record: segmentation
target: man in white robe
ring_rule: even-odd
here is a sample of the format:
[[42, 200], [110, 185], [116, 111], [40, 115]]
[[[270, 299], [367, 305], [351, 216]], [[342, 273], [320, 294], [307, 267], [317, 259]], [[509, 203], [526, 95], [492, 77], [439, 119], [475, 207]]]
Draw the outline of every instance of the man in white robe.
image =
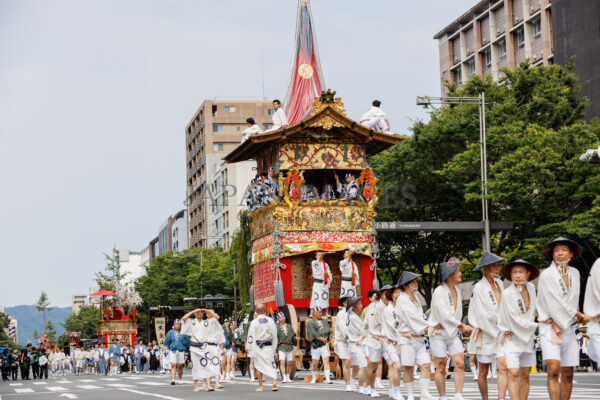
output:
[[277, 329], [273, 319], [265, 315], [265, 309], [264, 305], [260, 304], [256, 308], [256, 315], [254, 319], [250, 324], [247, 340], [248, 347], [250, 348], [254, 357], [254, 364], [256, 371], [256, 375], [258, 379], [259, 387], [256, 391], [260, 392], [264, 391], [263, 384], [263, 374], [273, 379], [272, 391], [278, 391], [276, 380], [277, 376], [277, 367], [274, 358], [275, 352], [277, 348]]
[[346, 392], [352, 392], [353, 390], [350, 379], [350, 361], [351, 355], [348, 342], [348, 334], [346, 328], [346, 321], [347, 317], [346, 308], [348, 297], [340, 297], [337, 302], [339, 308], [335, 319], [334, 334], [334, 351], [342, 362], [343, 377], [346, 384]]
[[366, 392], [367, 370], [367, 360], [363, 348], [363, 342], [367, 335], [364, 329], [364, 323], [360, 316], [362, 312], [363, 308], [360, 296], [347, 299], [346, 314], [346, 330], [348, 337], [349, 346], [351, 354], [351, 367], [358, 367], [358, 383], [359, 387], [358, 392], [361, 394], [370, 394]]
[[468, 321], [474, 330], [469, 344], [475, 349], [479, 366], [478, 386], [483, 400], [488, 400], [488, 386], [487, 382], [488, 372], [496, 359], [499, 373], [497, 383], [500, 400], [505, 398], [507, 379], [507, 371], [502, 348], [498, 343], [499, 333], [497, 322], [498, 311], [501, 303], [503, 284], [499, 278], [500, 274], [500, 264], [507, 259], [485, 251], [473, 271], [483, 270], [484, 277], [474, 286], [468, 312]]
[[580, 289], [580, 276], [578, 270], [568, 265], [570, 261], [577, 258], [581, 253], [581, 248], [576, 242], [560, 237], [548, 243], [542, 248], [542, 252], [547, 260], [552, 260], [551, 265], [542, 272], [538, 284], [537, 308], [540, 325], [540, 339], [542, 350], [542, 356], [548, 367], [547, 381], [550, 400], [567, 399], [571, 397], [574, 367], [579, 365], [579, 345], [575, 332], [577, 319], [584, 321], [589, 319], [582, 313], [578, 309]]
[[379, 294], [378, 299], [367, 307], [364, 320], [365, 328], [367, 332], [367, 336], [364, 341], [366, 354], [369, 362], [367, 373], [367, 391], [370, 387], [370, 393], [371, 397], [379, 397], [376, 388], [375, 382], [377, 373], [377, 369], [381, 361], [383, 349], [384, 336], [382, 334], [382, 314], [386, 305], [382, 300]]
[[360, 117], [359, 123], [367, 127], [367, 128], [388, 133], [389, 133], [390, 129], [390, 125], [386, 115], [384, 111], [380, 107], [382, 103], [378, 100], [374, 100], [370, 109]]
[[276, 130], [285, 127], [289, 126], [288, 120], [279, 100], [273, 100], [273, 108], [276, 110], [272, 117], [272, 121], [273, 125], [270, 131]]
[[329, 308], [329, 290], [331, 283], [332, 276], [330, 268], [328, 264], [324, 262], [323, 257], [326, 252], [316, 252], [316, 259], [311, 262], [313, 281], [313, 285], [310, 304], [311, 312], [315, 307], [319, 307], [325, 310], [326, 316], [327, 318], [329, 314], [328, 306]]
[[383, 346], [382, 356], [385, 360], [388, 366], [388, 377], [390, 385], [389, 397], [395, 400], [400, 398], [400, 385], [401, 371], [400, 356], [398, 350], [398, 339], [397, 322], [395, 316], [395, 303], [400, 292], [400, 289], [386, 284], [381, 290], [381, 298], [385, 306], [381, 314], [381, 331], [383, 338], [382, 348]]
[[418, 289], [418, 283], [416, 279], [423, 275], [405, 271], [404, 270], [396, 287], [403, 291], [393, 292], [397, 297], [394, 311], [394, 315], [398, 324], [398, 341], [401, 359], [404, 370], [404, 383], [410, 400], [412, 396], [415, 364], [420, 367], [420, 399], [425, 400], [433, 399], [429, 391], [431, 368], [430, 370], [431, 356], [429, 349], [429, 342], [425, 336], [425, 330], [431, 327], [423, 312], [423, 308], [417, 295]]
[[354, 253], [350, 250], [346, 250], [344, 253], [344, 258], [339, 264], [341, 275], [341, 280], [340, 297], [353, 297], [357, 295], [356, 288], [360, 283], [359, 280], [359, 275], [358, 268], [356, 264], [352, 259]]
[[511, 285], [504, 290], [497, 321], [497, 325], [500, 333], [499, 341], [502, 345], [508, 370], [508, 392], [511, 400], [526, 400], [529, 392], [529, 375], [531, 367], [536, 364], [536, 351], [534, 342], [537, 325], [535, 321], [535, 311], [536, 295], [534, 286], [529, 282], [539, 277], [539, 270], [533, 265], [521, 259], [506, 264], [501, 271], [506, 280], [512, 281]]
[[600, 363], [600, 258], [593, 264], [587, 282], [584, 303], [584, 311], [591, 319], [587, 328], [587, 334], [589, 339], [588, 344], [588, 354], [591, 359], [597, 363]]
[[462, 297], [455, 285], [461, 281], [461, 275], [458, 262], [446, 262], [440, 264], [442, 284], [436, 288], [432, 296], [431, 311], [431, 323], [433, 327], [430, 331], [430, 342], [431, 350], [436, 366], [436, 374], [435, 379], [437, 388], [440, 395], [440, 400], [447, 400], [445, 383], [446, 373], [446, 363], [449, 355], [454, 365], [455, 400], [463, 400], [462, 391], [464, 383], [464, 350], [460, 333], [467, 335], [472, 331], [471, 327], [462, 323]]
[[[181, 333], [190, 336], [190, 351], [192, 363], [192, 376], [194, 384], [194, 391], [199, 392], [198, 382], [199, 378], [203, 380], [203, 389], [207, 391], [214, 391], [214, 388], [210, 386], [210, 378], [218, 375], [220, 371], [220, 361], [219, 357], [220, 353], [219, 345], [216, 341], [217, 336], [222, 333], [222, 328], [218, 321], [219, 317], [213, 310], [207, 309], [196, 309], [185, 315], [182, 319], [183, 325]], [[189, 318], [193, 314], [196, 318]], [[202, 318], [206, 314], [206, 319]]]
[[247, 128], [243, 131], [241, 143], [244, 143], [251, 136], [256, 134], [263, 133], [263, 130], [256, 124], [254, 119], [252, 118], [247, 118], [246, 122], [247, 124]]

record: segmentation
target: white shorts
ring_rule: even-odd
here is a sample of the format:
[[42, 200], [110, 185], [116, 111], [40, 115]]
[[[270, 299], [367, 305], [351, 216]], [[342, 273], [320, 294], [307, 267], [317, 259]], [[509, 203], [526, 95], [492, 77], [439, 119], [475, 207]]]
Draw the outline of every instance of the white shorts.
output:
[[388, 364], [388, 365], [392, 364], [396, 362], [400, 363], [400, 356], [398, 352], [398, 348], [394, 345], [390, 343], [388, 343], [382, 353], [383, 358], [385, 359]]
[[235, 352], [236, 355], [238, 353], [232, 348], [228, 348], [230, 349], [225, 349], [226, 352], [226, 356], [233, 356]]
[[169, 362], [172, 364], [184, 364], [184, 352], [182, 351], [171, 351], [169, 355]]
[[451, 339], [444, 339], [437, 336], [433, 336], [429, 338], [430, 344], [431, 353], [434, 357], [443, 358], [456, 354], [460, 353], [464, 353], [464, 350], [462, 342], [458, 336]]
[[424, 340], [420, 340], [410, 344], [401, 344], [400, 346], [401, 364], [404, 366], [414, 366], [416, 362], [416, 364], [420, 366], [426, 364], [431, 363], [431, 359], [430, 352]]
[[531, 367], [536, 365], [536, 354], [527, 352], [506, 352], [505, 355], [506, 364], [508, 369], [513, 369], [521, 367]]
[[318, 348], [311, 348], [311, 358], [314, 360], [319, 360], [320, 358], [327, 359], [330, 355], [330, 353], [327, 347], [329, 346], [325, 345], [322, 346]]
[[361, 345], [351, 344], [350, 343], [351, 359], [351, 365], [354, 366], [358, 366], [359, 368], [363, 368], [367, 366], [367, 360], [363, 349]]
[[349, 349], [349, 347], [347, 343], [339, 342], [335, 342], [334, 347], [334, 351], [340, 359], [345, 360], [349, 360], [351, 357], [351, 353]]
[[546, 324], [541, 324], [540, 335], [543, 360], [559, 360], [561, 367], [574, 367], [579, 365], [579, 347], [577, 339], [573, 331], [563, 334], [564, 341], [563, 344], [553, 344], [551, 341], [551, 336], [550, 329], [542, 329], [544, 325], [549, 326]]
[[469, 355], [474, 354], [472, 355], [476, 354], [476, 341], [474, 340], [469, 340], [467, 344], [467, 351]]
[[381, 360], [382, 354], [382, 349], [375, 349], [369, 346], [366, 346], [366, 355], [371, 363], [377, 363]]
[[286, 352], [282, 351], [278, 351], [278, 357], [279, 361], [285, 361], [289, 362], [293, 361], [293, 351]]

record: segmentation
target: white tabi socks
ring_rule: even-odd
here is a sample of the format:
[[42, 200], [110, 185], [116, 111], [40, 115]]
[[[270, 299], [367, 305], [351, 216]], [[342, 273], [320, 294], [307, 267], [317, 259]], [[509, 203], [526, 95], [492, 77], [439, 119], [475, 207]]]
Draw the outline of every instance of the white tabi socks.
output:
[[407, 382], [409, 383], [405, 383], [405, 388], [407, 392], [407, 400], [414, 400], [413, 383], [415, 382]]
[[420, 386], [420, 399], [423, 400], [429, 400], [433, 399], [433, 398], [429, 392], [429, 387], [430, 379], [426, 379], [422, 378], [419, 380]]
[[330, 381], [330, 370], [324, 370], [325, 376], [325, 383], [329, 384], [333, 382]]
[[252, 369], [250, 372], [250, 379], [253, 383], [255, 380], [254, 372]]
[[317, 371], [311, 371], [312, 378], [311, 383], [311, 384], [315, 384], [317, 380]]

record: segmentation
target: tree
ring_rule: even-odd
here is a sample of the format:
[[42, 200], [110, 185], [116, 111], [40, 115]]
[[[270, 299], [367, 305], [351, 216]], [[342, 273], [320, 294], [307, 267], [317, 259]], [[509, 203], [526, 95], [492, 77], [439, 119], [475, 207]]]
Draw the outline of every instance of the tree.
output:
[[104, 253], [106, 264], [105, 268], [103, 272], [96, 272], [95, 276], [95, 280], [97, 284], [101, 289], [105, 289], [109, 291], [116, 292], [115, 284], [121, 281], [125, 276], [126, 278], [127, 273], [121, 273], [120, 268], [120, 262], [119, 253], [115, 246], [112, 250], [112, 255]]
[[40, 338], [39, 332], [38, 332], [37, 328], [34, 328], [33, 333], [33, 338], [36, 340]]
[[241, 309], [247, 311], [247, 305], [249, 302], [249, 293], [252, 282], [251, 271], [251, 267], [249, 258], [251, 250], [251, 220], [248, 210], [243, 210], [238, 213], [238, 218], [240, 222], [240, 228], [234, 233], [230, 250], [231, 256], [237, 267], [237, 280], [239, 291]]
[[97, 330], [96, 330], [98, 322], [100, 318], [100, 312], [95, 306], [82, 306], [78, 313], [72, 312], [60, 323], [67, 332], [81, 332], [81, 338], [91, 339], [96, 337]]
[[48, 342], [56, 342], [56, 331], [51, 321], [47, 321], [45, 328], [45, 332], [46, 336]]
[[[576, 240], [600, 241], [600, 169], [578, 160], [578, 156], [588, 148], [597, 146], [600, 140], [600, 121], [585, 122], [581, 117], [588, 100], [578, 98], [577, 77], [570, 72], [572, 64], [565, 66], [531, 67], [527, 62], [512, 70], [503, 69], [506, 78], [503, 84], [475, 77], [460, 88], [449, 84], [448, 96], [475, 96], [484, 91], [486, 95], [487, 147], [488, 153], [488, 198], [491, 221], [510, 221], [514, 223], [514, 231], [495, 233], [491, 241], [492, 251], [510, 258], [523, 257], [532, 262], [544, 265], [539, 246], [554, 236], [567, 234]], [[370, 159], [371, 165], [385, 187], [413, 185], [416, 201], [410, 207], [384, 200], [377, 210], [379, 220], [452, 221], [481, 220], [481, 200], [479, 128], [478, 107], [473, 105], [456, 105], [432, 110], [429, 123], [419, 121], [412, 126], [413, 135], [400, 144]], [[431, 289], [438, 284], [437, 264], [454, 257], [464, 260], [460, 268], [472, 278], [480, 277], [479, 273], [472, 274], [471, 270], [481, 253], [481, 233], [428, 232], [424, 233], [382, 232], [377, 236], [381, 248], [379, 262], [382, 278], [396, 279], [403, 268], [423, 274], [423, 293], [429, 303]]]
[[5, 333], [4, 329], [8, 328], [10, 321], [7, 315], [1, 312], [0, 313], [0, 344], [2, 345], [6, 345], [11, 348], [12, 348], [16, 345], [10, 337]]
[[[36, 308], [38, 312], [43, 312], [44, 329], [46, 329], [46, 311], [50, 311], [54, 308], [50, 307], [50, 302], [47, 295], [45, 291], [42, 291], [39, 298], [34, 305]], [[43, 332], [46, 333], [46, 331]]]

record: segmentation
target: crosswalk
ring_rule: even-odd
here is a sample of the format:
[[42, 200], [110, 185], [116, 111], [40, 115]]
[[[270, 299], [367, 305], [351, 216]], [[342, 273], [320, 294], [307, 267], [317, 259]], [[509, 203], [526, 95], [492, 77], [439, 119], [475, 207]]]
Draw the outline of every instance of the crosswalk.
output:
[[[83, 379], [68, 376], [41, 381], [30, 381], [9, 383], [9, 387], [17, 394], [80, 392], [116, 389], [129, 390], [166, 386], [170, 386], [170, 376], [160, 374], [144, 374], [146, 375], [108, 376], [90, 376]], [[343, 392], [345, 388], [343, 381], [334, 381], [333, 385], [320, 384], [312, 385], [297, 378], [293, 384], [279, 384], [280, 391], [294, 390]], [[600, 399], [600, 374], [585, 374], [589, 376], [593, 375], [598, 379], [593, 381], [599, 383], [590, 383], [579, 385], [575, 383], [572, 395], [573, 400], [579, 399], [583, 400]], [[548, 398], [546, 386], [546, 374], [532, 375], [529, 399], [539, 400]], [[467, 376], [463, 390], [463, 398], [467, 400], [481, 399], [477, 383]], [[235, 379], [224, 383], [225, 387], [243, 385], [256, 387], [256, 383], [250, 383], [247, 377], [238, 377]], [[453, 379], [445, 381], [448, 398], [452, 398], [455, 392]], [[489, 398], [497, 398], [497, 388], [495, 380], [491, 380], [489, 386]], [[191, 387], [193, 383], [190, 376], [186, 374], [182, 383]], [[383, 389], [378, 391], [383, 398], [388, 398], [388, 389]], [[430, 383], [430, 392], [434, 395], [437, 393], [434, 382]], [[415, 397], [419, 398], [419, 387], [415, 384]], [[249, 386], [248, 391], [254, 391]], [[402, 387], [403, 394], [407, 395]], [[356, 397], [351, 395], [347, 398]]]

